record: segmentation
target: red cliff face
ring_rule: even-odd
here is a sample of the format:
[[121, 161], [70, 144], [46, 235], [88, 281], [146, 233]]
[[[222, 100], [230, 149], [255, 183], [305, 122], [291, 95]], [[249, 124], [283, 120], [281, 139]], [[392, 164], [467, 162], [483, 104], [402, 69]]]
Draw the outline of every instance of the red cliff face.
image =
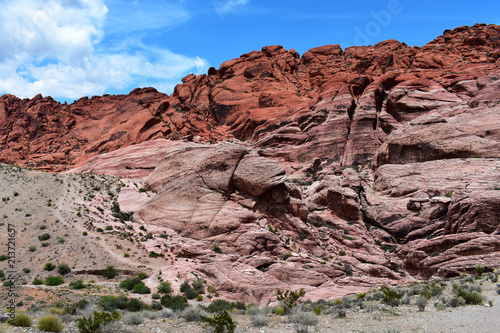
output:
[[352, 47], [343, 50], [336, 44], [311, 49], [300, 57], [296, 51], [277, 46], [268, 46], [223, 63], [218, 70], [211, 67], [207, 75], [188, 75], [170, 97], [151, 88], [137, 89], [126, 95], [83, 98], [69, 105], [59, 103], [48, 97], [39, 96], [22, 100], [10, 95], [0, 96], [0, 162], [47, 170], [60, 171], [82, 163], [90, 157], [122, 147], [156, 138], [178, 139], [188, 136], [199, 136], [202, 141], [219, 141], [234, 137], [267, 149], [262, 154], [293, 163], [305, 163], [316, 157], [327, 159], [332, 163], [342, 166], [366, 164], [385, 140], [388, 133], [418, 116], [449, 105], [468, 102], [479, 89], [471, 80], [499, 72], [500, 27], [492, 25], [477, 25], [445, 31], [443, 35], [421, 48], [390, 40], [372, 46]]
[[[40, 96], [22, 100], [10, 95], [0, 96], [0, 162], [56, 171], [80, 167], [71, 171], [113, 175], [131, 180], [135, 187], [123, 188], [118, 199], [121, 209], [134, 217], [134, 223], [155, 230], [143, 245], [146, 250], [197, 260], [196, 271], [230, 299], [264, 303], [273, 300], [276, 289], [305, 287], [313, 299], [338, 297], [337, 286], [366, 287], [437, 277], [453, 277], [464, 271], [473, 272], [478, 264], [490, 272], [500, 266], [500, 26], [479, 25], [452, 29], [420, 49], [392, 40], [369, 46], [341, 49], [337, 44], [314, 48], [302, 55], [279, 46], [269, 46], [223, 63], [219, 69], [211, 68], [206, 75], [188, 75], [170, 97], [151, 88], [137, 89], [126, 95], [83, 98], [67, 106]], [[193, 267], [180, 261], [164, 271], [179, 271], [190, 277]], [[171, 234], [167, 248], [161, 248], [165, 231]], [[215, 257], [211, 248], [215, 242], [224, 253]], [[103, 226], [110, 222], [96, 215]], [[219, 146], [207, 143], [232, 141]]]

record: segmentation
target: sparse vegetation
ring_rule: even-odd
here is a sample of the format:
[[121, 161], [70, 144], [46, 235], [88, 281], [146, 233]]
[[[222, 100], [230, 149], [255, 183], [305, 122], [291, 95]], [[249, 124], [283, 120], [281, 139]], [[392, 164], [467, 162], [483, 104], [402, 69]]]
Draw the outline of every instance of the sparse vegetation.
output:
[[11, 321], [12, 325], [19, 327], [27, 327], [31, 326], [32, 322], [31, 318], [25, 313], [20, 311], [16, 313], [13, 321]]
[[283, 304], [286, 310], [290, 309], [294, 307], [299, 303], [301, 297], [302, 298], [305, 294], [304, 288], [296, 291], [291, 290], [287, 290], [283, 292], [279, 289], [277, 291], [277, 300], [283, 303]]
[[64, 327], [62, 320], [58, 317], [54, 315], [46, 315], [40, 319], [37, 325], [37, 329], [41, 331], [52, 332], [61, 332], [63, 329], [63, 325]]
[[60, 285], [64, 283], [64, 279], [62, 277], [58, 276], [50, 276], [45, 279], [44, 284], [48, 286], [56, 286]]
[[223, 311], [211, 317], [202, 316], [202, 319], [205, 324], [212, 329], [214, 333], [234, 333], [237, 325], [232, 319], [227, 311]]

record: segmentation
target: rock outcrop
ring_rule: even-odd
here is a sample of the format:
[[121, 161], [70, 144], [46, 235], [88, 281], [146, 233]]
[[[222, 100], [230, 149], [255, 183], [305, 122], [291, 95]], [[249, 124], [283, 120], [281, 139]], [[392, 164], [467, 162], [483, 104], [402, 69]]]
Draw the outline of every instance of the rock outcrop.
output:
[[185, 259], [190, 265], [172, 261], [161, 270], [182, 272], [189, 277], [192, 270], [215, 286], [228, 299], [265, 303], [273, 300], [276, 288], [289, 289], [305, 288], [315, 299], [338, 296], [339, 287], [364, 287], [412, 281], [436, 276], [451, 277], [481, 265], [488, 271], [500, 267], [500, 55], [500, 26], [482, 24], [450, 30], [420, 49], [391, 39], [372, 46], [341, 48], [335, 44], [314, 48], [302, 55], [279, 46], [264, 47], [210, 69], [207, 75], [188, 75], [170, 97], [151, 88], [138, 89], [127, 95], [84, 98], [64, 106], [47, 97], [21, 100], [9, 95], [0, 97], [0, 162], [56, 171], [103, 173], [120, 177], [131, 186], [122, 188], [118, 201], [123, 212], [133, 216], [133, 228], [150, 232], [135, 235], [146, 250]]

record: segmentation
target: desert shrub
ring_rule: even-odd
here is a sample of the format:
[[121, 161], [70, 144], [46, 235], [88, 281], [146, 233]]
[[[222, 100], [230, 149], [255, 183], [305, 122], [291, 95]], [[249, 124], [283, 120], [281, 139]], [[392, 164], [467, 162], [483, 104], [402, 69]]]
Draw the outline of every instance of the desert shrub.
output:
[[275, 314], [278, 315], [284, 315], [286, 311], [284, 307], [277, 307], [275, 310]]
[[251, 316], [250, 321], [253, 327], [264, 327], [268, 325], [269, 319], [267, 315], [263, 313], [256, 313]]
[[29, 246], [28, 249], [31, 253], [32, 252], [36, 251], [36, 246]]
[[51, 238], [51, 236], [47, 233], [45, 233], [39, 236], [38, 237], [39, 240], [41, 241], [45, 241]]
[[164, 281], [159, 284], [157, 288], [158, 293], [164, 294], [168, 294], [172, 293], [173, 290], [172, 289], [171, 283], [167, 281]]
[[150, 308], [153, 310], [158, 311], [163, 309], [163, 307], [160, 302], [156, 301], [152, 301]]
[[404, 305], [410, 305], [411, 301], [412, 298], [409, 296], [405, 296], [405, 297], [401, 299], [401, 304]]
[[313, 326], [317, 325], [319, 321], [317, 317], [313, 313], [300, 311], [295, 311], [294, 313], [290, 314], [289, 319], [290, 322], [296, 324], [311, 326]]
[[245, 310], [246, 308], [245, 304], [241, 302], [231, 302], [224, 300], [215, 300], [209, 305], [205, 308], [205, 310], [211, 313], [221, 312], [226, 311], [231, 311], [234, 309], [241, 310]]
[[27, 274], [31, 272], [32, 271], [28, 268], [24, 268], [22, 269], [25, 274]]
[[140, 325], [144, 323], [144, 318], [143, 320], [142, 316], [137, 313], [128, 313], [123, 316], [123, 322], [128, 325], [133, 325], [135, 326]]
[[44, 266], [44, 270], [47, 271], [51, 271], [55, 269], [56, 267], [53, 263], [49, 262], [47, 262]]
[[134, 277], [132, 278], [128, 278], [119, 283], [119, 287], [126, 290], [130, 291], [133, 290], [134, 286], [138, 284], [143, 284], [143, 282], [138, 277]]
[[127, 309], [128, 303], [129, 301], [127, 296], [123, 294], [122, 294], [117, 297], [112, 296], [110, 295], [102, 296], [99, 301], [100, 306], [106, 311], [112, 311], [116, 309], [124, 310]]
[[366, 297], [367, 293], [365, 292], [360, 292], [356, 294], [356, 298], [359, 299], [364, 299]]
[[187, 298], [188, 299], [195, 299], [199, 294], [196, 290], [192, 288], [188, 281], [184, 281], [182, 285], [180, 286], [180, 290]]
[[422, 296], [416, 300], [416, 304], [418, 307], [419, 311], [424, 311], [427, 304], [427, 298]]
[[41, 279], [35, 278], [32, 283], [34, 285], [42, 285], [43, 283], [43, 281]]
[[53, 315], [46, 315], [40, 319], [37, 325], [37, 329], [41, 331], [56, 332], [61, 332], [63, 328], [63, 324], [62, 320], [58, 317]]
[[70, 283], [69, 286], [72, 289], [81, 289], [86, 288], [86, 286], [83, 282], [82, 280], [77, 280], [75, 281]]
[[61, 275], [65, 275], [71, 272], [71, 268], [67, 265], [65, 264], [61, 264], [57, 266], [57, 272]]
[[179, 317], [183, 318], [188, 322], [201, 322], [202, 320], [202, 316], [207, 314], [198, 307], [188, 307], [183, 310], [179, 315]]
[[220, 245], [214, 244], [213, 244], [211, 248], [213, 252], [221, 254], [219, 253], [222, 253], [222, 251], [220, 247], [218, 246]]
[[447, 306], [446, 305], [446, 304], [441, 301], [437, 301], [439, 302], [436, 302], [434, 306], [435, 306], [436, 310], [440, 311], [445, 310]]
[[151, 295], [152, 299], [160, 299], [161, 297], [161, 295], [157, 293], [154, 293]]
[[458, 296], [451, 299], [451, 301], [449, 303], [451, 307], [454, 307], [465, 306], [466, 304], [465, 300], [462, 297]]
[[202, 316], [203, 322], [212, 329], [214, 333], [234, 333], [236, 328], [236, 324], [231, 317], [227, 311], [223, 311], [214, 315], [213, 317], [208, 317]]
[[50, 276], [45, 279], [44, 284], [48, 286], [57, 286], [62, 284], [63, 282], [64, 284], [64, 280], [62, 277], [58, 276]]
[[118, 273], [114, 266], [110, 265], [103, 270], [101, 274], [105, 277], [109, 279], [111, 279], [118, 275]]
[[7, 255], [3, 254], [1, 255], [0, 256], [0, 261], [4, 261], [8, 259], [9, 257]]
[[497, 296], [498, 295], [500, 295], [500, 287], [496, 289]]
[[302, 298], [305, 294], [304, 288], [297, 291], [289, 290], [284, 291], [286, 292], [282, 292], [279, 288], [277, 291], [277, 300], [283, 303], [283, 304], [286, 309], [290, 309], [294, 307], [299, 303], [301, 297]]
[[160, 301], [163, 306], [174, 310], [182, 310], [188, 306], [186, 297], [182, 295], [170, 295], [169, 294], [162, 296], [162, 297]]
[[199, 294], [204, 294], [205, 292], [205, 281], [202, 279], [198, 278], [198, 279], [192, 282], [192, 288]]
[[425, 283], [421, 288], [418, 293], [421, 297], [425, 297], [428, 300], [434, 297], [441, 295], [444, 289], [443, 287], [438, 284], [434, 282], [430, 283]]
[[141, 283], [134, 285], [133, 289], [132, 290], [133, 293], [145, 294], [149, 294], [151, 291], [149, 287], [147, 287], [141, 280]]
[[158, 312], [152, 311], [142, 311], [141, 314], [144, 318], [149, 318], [147, 319], [155, 320], [159, 318]]
[[32, 322], [31, 318], [26, 314], [23, 312], [17, 312], [15, 315], [14, 319], [10, 322], [13, 325], [19, 327], [27, 327], [31, 326]]
[[121, 314], [115, 310], [111, 313], [104, 311], [100, 312], [98, 311], [94, 311], [93, 315], [87, 317], [77, 318], [77, 326], [80, 333], [98, 333], [100, 330], [100, 328], [111, 322], [119, 320], [121, 318]]
[[338, 309], [336, 312], [336, 317], [341, 318], [345, 318], [347, 314], [345, 309]]
[[139, 300], [134, 298], [133, 298], [129, 300], [127, 304], [127, 310], [133, 312], [137, 312], [143, 310], [146, 306], [146, 304]]
[[472, 285], [461, 285], [457, 283], [453, 283], [453, 291], [456, 295], [457, 298], [461, 296], [467, 305], [477, 305], [483, 303], [484, 297], [480, 292], [480, 287]]
[[165, 309], [162, 309], [162, 310], [158, 312], [159, 317], [164, 318], [170, 318], [174, 316], [174, 312], [169, 308]]
[[386, 286], [381, 286], [380, 290], [383, 294], [383, 296], [382, 301], [386, 304], [393, 307], [399, 306], [401, 297], [401, 295], [395, 290]]
[[315, 309], [314, 307], [313, 313], [317, 315], [321, 315], [322, 311], [322, 308], [320, 307], [316, 307]]

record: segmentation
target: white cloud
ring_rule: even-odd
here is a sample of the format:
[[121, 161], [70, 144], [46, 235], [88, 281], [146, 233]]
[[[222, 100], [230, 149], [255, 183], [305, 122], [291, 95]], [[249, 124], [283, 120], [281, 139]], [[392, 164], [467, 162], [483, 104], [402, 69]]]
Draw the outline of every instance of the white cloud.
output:
[[2, 7], [0, 14], [0, 29], [3, 45], [0, 49], [0, 94], [9, 93], [22, 97], [30, 97], [39, 94], [68, 99], [74, 99], [87, 95], [103, 94], [110, 91], [139, 86], [153, 86], [162, 91], [170, 92], [183, 76], [191, 72], [198, 74], [206, 71], [209, 63], [198, 57], [189, 57], [173, 53], [167, 50], [148, 46], [136, 39], [122, 40], [111, 46], [109, 41], [102, 42], [105, 38], [105, 27], [108, 11], [103, 0], [0, 0]]
[[234, 11], [241, 7], [246, 5], [248, 4], [250, 0], [227, 0], [223, 1], [216, 1], [213, 3], [216, 11], [219, 16], [222, 17], [226, 14]]

